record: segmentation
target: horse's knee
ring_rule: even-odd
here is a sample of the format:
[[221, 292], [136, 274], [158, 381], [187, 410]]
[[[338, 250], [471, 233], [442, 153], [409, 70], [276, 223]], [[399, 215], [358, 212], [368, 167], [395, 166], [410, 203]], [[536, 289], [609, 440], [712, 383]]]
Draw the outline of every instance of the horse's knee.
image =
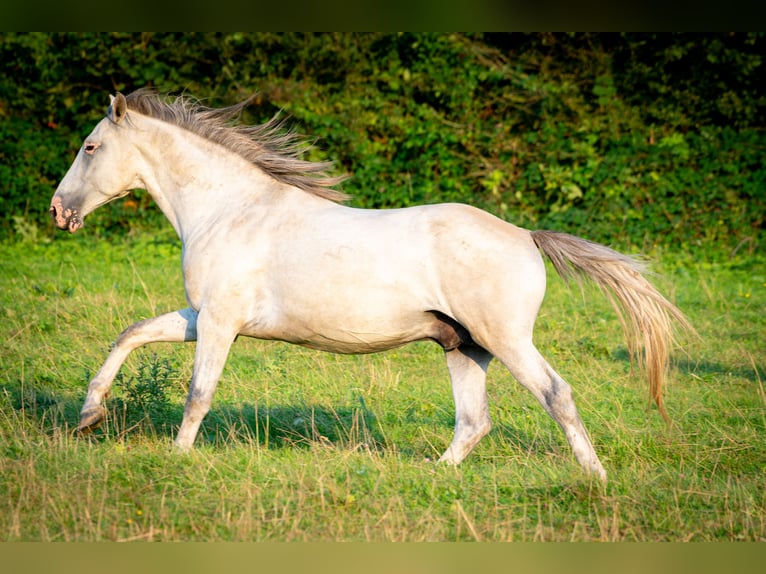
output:
[[194, 421], [201, 421], [209, 411], [212, 405], [212, 396], [201, 395], [194, 393], [190, 393], [187, 398], [184, 411], [184, 419], [188, 419]]

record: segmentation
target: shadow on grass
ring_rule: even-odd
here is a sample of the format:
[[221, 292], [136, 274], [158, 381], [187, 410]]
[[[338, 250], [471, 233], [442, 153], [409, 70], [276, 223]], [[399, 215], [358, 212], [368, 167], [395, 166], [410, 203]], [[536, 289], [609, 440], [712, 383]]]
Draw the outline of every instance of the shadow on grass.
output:
[[[290, 448], [310, 448], [317, 445], [328, 446], [351, 450], [361, 449], [379, 452], [394, 449], [401, 454], [418, 458], [431, 455], [420, 436], [411, 444], [401, 440], [396, 444], [385, 437], [388, 422], [381, 422], [361, 401], [358, 405], [333, 406], [308, 404], [259, 406], [249, 403], [238, 404], [224, 403], [215, 404], [204, 420], [196, 443], [217, 446], [247, 444], [271, 449]], [[139, 407], [120, 398], [106, 400], [107, 417], [103, 425], [86, 439], [96, 442], [120, 441], [143, 438], [174, 439], [183, 416], [183, 403], [169, 402]], [[0, 396], [5, 397], [5, 405], [15, 411], [16, 418], [32, 425], [48, 437], [62, 432], [75, 434], [83, 397], [64, 391], [9, 384], [0, 386]], [[546, 452], [556, 448], [543, 437], [532, 436], [513, 426], [501, 424], [493, 428], [492, 435], [509, 449], [527, 452]], [[453, 420], [451, 416], [426, 417], [421, 421], [410, 413], [399, 413], [400, 423], [391, 423], [427, 429], [443, 437], [443, 445], [434, 449], [446, 448], [452, 437]]]
[[[380, 431], [376, 416], [363, 406], [357, 406], [277, 405], [259, 407], [246, 403], [242, 404], [223, 404], [213, 407], [206, 417], [200, 430], [200, 439], [213, 444], [240, 442], [254, 443], [269, 448], [280, 448], [309, 447], [316, 444], [334, 445], [352, 449], [362, 447], [377, 450], [385, 448], [385, 440]], [[183, 413], [180, 408], [177, 421], [181, 419]]]
[[[210, 444], [234, 443], [238, 442], [256, 444], [270, 448], [295, 447], [307, 447], [319, 443], [355, 448], [363, 445], [367, 448], [383, 448], [385, 441], [379, 430], [376, 416], [362, 405], [353, 406], [282, 405], [256, 408], [252, 403], [238, 405], [223, 403], [213, 407], [206, 417], [200, 430], [198, 441]], [[15, 418], [30, 423], [47, 435], [52, 435], [56, 430], [75, 431], [83, 398], [61, 391], [11, 384], [0, 386], [0, 396], [4, 397], [5, 404], [15, 412]], [[132, 404], [120, 398], [106, 400], [107, 417], [101, 427], [92, 434], [94, 440], [118, 440], [137, 435], [174, 439], [183, 416], [183, 405], [175, 402], [166, 402], [144, 406]]]
[[62, 392], [28, 385], [16, 384], [0, 386], [0, 397], [3, 401], [3, 408], [7, 405], [17, 413], [33, 421], [38, 421], [42, 426], [42, 430], [51, 430], [53, 426], [62, 424], [70, 420], [76, 421], [78, 416], [81, 403]]

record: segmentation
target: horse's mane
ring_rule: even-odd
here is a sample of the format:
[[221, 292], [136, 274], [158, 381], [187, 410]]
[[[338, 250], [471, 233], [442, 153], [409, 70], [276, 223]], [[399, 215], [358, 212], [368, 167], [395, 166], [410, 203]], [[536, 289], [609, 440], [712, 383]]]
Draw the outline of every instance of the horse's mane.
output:
[[176, 125], [224, 147], [246, 159], [277, 180], [333, 201], [343, 201], [349, 198], [346, 194], [331, 188], [344, 180], [346, 176], [330, 177], [327, 172], [332, 166], [332, 162], [314, 162], [302, 160], [300, 156], [308, 147], [305, 139], [292, 132], [283, 130], [283, 122], [276, 116], [264, 124], [254, 125], [245, 125], [238, 123], [240, 114], [250, 103], [250, 99], [229, 107], [219, 108], [209, 108], [186, 96], [162, 97], [152, 89], [143, 88], [126, 95], [127, 109]]

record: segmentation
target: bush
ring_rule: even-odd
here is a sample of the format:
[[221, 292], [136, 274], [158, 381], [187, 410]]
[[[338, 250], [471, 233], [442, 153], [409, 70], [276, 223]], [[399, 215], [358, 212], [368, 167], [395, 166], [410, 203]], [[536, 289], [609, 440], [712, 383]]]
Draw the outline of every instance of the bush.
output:
[[151, 354], [143, 357], [135, 376], [126, 376], [123, 371], [118, 373], [115, 380], [117, 388], [121, 390], [122, 398], [121, 402], [124, 412], [122, 423], [127, 428], [137, 425], [154, 425], [165, 426], [174, 424], [173, 399], [180, 401], [182, 386], [178, 379], [178, 367], [172, 359]]
[[[525, 226], [545, 226], [584, 234], [595, 239], [642, 247], [657, 243], [757, 248], [763, 232], [763, 156], [766, 101], [764, 94], [764, 34], [226, 34], [41, 33], [4, 35], [0, 40], [0, 172], [4, 182], [0, 235], [11, 236], [16, 228], [38, 225], [51, 231], [47, 210], [50, 196], [84, 135], [103, 115], [107, 93], [151, 85], [168, 92], [187, 91], [213, 105], [225, 105], [259, 92], [245, 120], [259, 123], [282, 109], [300, 131], [318, 139], [308, 159], [330, 159], [353, 177], [343, 185], [357, 206], [379, 208], [448, 201], [468, 202]], [[101, 210], [88, 221], [94, 233], [124, 233], [160, 225], [161, 216], [145, 192]]]

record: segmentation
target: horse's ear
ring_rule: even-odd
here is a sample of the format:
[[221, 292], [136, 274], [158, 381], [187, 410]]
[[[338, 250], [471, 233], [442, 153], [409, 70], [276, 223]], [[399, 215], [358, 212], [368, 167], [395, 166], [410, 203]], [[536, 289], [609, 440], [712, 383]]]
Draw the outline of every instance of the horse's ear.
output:
[[116, 123], [119, 123], [125, 116], [127, 112], [127, 105], [125, 97], [122, 93], [117, 92], [115, 96], [110, 96], [110, 105], [107, 111], [107, 117]]

